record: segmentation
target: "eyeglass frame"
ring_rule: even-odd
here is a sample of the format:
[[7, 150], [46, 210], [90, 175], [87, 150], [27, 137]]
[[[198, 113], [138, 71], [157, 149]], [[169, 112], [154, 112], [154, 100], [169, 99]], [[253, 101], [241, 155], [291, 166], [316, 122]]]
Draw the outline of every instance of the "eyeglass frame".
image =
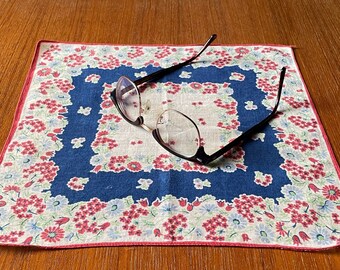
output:
[[[184, 114], [176, 110], [175, 111], [188, 119], [195, 127], [198, 133], [199, 138], [197, 151], [195, 155], [191, 157], [187, 157], [180, 154], [167, 147], [167, 145], [161, 138], [158, 128], [152, 129], [144, 125], [144, 119], [141, 114], [135, 121], [131, 121], [122, 111], [117, 100], [116, 93], [116, 88], [112, 90], [110, 96], [117, 109], [123, 118], [132, 125], [139, 126], [148, 131], [151, 132], [155, 140], [166, 150], [174, 155], [183, 159], [197, 163], [201, 165], [207, 165], [221, 156], [253, 135], [259, 132], [275, 115], [277, 111], [281, 97], [284, 79], [286, 71], [286, 67], [282, 67], [281, 71], [277, 95], [277, 99], [274, 108], [270, 114], [258, 123], [247, 130], [223, 147], [214, 153], [210, 155], [205, 152], [204, 147], [201, 143], [201, 138], [199, 129], [193, 120]], [[144, 83], [157, 80], [166, 75], [179, 69], [184, 66], [188, 65], [202, 54], [209, 45], [216, 39], [217, 35], [213, 34], [203, 46], [201, 50], [198, 53], [187, 60], [170, 67], [162, 69], [134, 81], [122, 75], [119, 79], [123, 77], [130, 81], [139, 95], [139, 101], [141, 105], [141, 95], [138, 86]]]

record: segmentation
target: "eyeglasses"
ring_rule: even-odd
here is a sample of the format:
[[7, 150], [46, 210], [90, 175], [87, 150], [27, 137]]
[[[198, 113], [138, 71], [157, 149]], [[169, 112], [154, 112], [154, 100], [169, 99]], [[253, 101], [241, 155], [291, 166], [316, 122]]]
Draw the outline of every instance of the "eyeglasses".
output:
[[211, 155], [207, 155], [202, 144], [202, 139], [198, 128], [194, 121], [184, 114], [174, 109], [169, 109], [162, 112], [157, 120], [155, 129], [150, 128], [144, 124], [144, 120], [142, 114], [141, 95], [138, 86], [144, 83], [156, 80], [189, 64], [201, 55], [208, 46], [218, 37], [214, 34], [208, 40], [197, 54], [185, 61], [170, 67], [159, 70], [151, 74], [134, 81], [124, 76], [120, 77], [115, 88], [111, 93], [111, 98], [123, 118], [131, 124], [136, 126], [140, 126], [151, 133], [158, 143], [169, 152], [181, 158], [204, 165], [206, 165], [218, 158], [234, 147], [261, 130], [274, 116], [279, 105], [286, 68], [282, 67], [279, 84], [276, 103], [271, 113], [261, 121], [237, 137], [228, 144]]

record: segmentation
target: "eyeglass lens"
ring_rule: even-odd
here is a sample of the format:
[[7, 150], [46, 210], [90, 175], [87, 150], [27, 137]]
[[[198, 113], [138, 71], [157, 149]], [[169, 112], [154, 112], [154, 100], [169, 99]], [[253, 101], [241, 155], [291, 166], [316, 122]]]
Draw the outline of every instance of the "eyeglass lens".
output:
[[158, 130], [159, 135], [163, 143], [172, 151], [185, 157], [191, 157], [195, 155], [200, 143], [200, 139], [199, 132], [195, 124], [187, 117], [181, 113], [177, 111], [173, 110], [167, 110], [162, 113], [158, 119], [156, 127]]
[[118, 82], [117, 84], [116, 91], [116, 97], [118, 105], [120, 109], [126, 118], [133, 122], [137, 120], [141, 113], [140, 102], [140, 98], [139, 93], [136, 87], [133, 82], [131, 82], [128, 78], [124, 77], [121, 77]]

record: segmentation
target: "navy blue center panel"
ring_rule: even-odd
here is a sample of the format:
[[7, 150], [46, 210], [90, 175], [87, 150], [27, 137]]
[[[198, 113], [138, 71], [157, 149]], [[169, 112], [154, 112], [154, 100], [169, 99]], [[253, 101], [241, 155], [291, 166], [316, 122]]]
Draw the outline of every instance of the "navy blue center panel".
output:
[[[98, 124], [100, 107], [103, 84], [116, 82], [122, 74], [134, 79], [134, 73], [144, 71], [150, 74], [158, 69], [150, 66], [142, 69], [135, 69], [128, 67], [120, 67], [114, 70], [107, 70], [87, 68], [83, 70], [81, 75], [73, 77], [74, 90], [70, 91], [72, 105], [67, 107], [68, 111], [65, 115], [69, 121], [63, 133], [59, 137], [65, 146], [51, 159], [59, 166], [58, 174], [53, 182], [50, 190], [53, 196], [62, 195], [66, 196], [71, 203], [90, 200], [94, 196], [105, 202], [115, 198], [123, 198], [131, 195], [134, 200], [147, 197], [150, 202], [167, 194], [186, 198], [190, 201], [209, 193], [219, 199], [230, 201], [241, 194], [252, 194], [268, 198], [277, 198], [282, 196], [280, 191], [282, 186], [290, 183], [284, 171], [279, 167], [284, 161], [273, 144], [278, 142], [273, 129], [269, 125], [263, 130], [266, 134], [265, 143], [258, 140], [252, 140], [244, 144], [246, 172], [239, 169], [231, 173], [226, 173], [219, 169], [206, 175], [198, 172], [174, 171], [166, 172], [159, 170], [153, 170], [149, 172], [140, 172], [136, 173], [125, 171], [119, 173], [107, 172], [91, 173], [93, 167], [90, 163], [90, 158], [95, 154], [90, 146], [96, 135]], [[249, 123], [249, 112], [245, 108], [245, 101], [253, 100], [258, 108], [256, 112], [264, 118], [270, 112], [260, 103], [265, 98], [265, 94], [256, 87], [256, 74], [252, 71], [245, 71], [236, 66], [220, 68], [212, 67], [194, 69], [190, 65], [161, 79], [160, 82], [170, 81], [175, 83], [190, 82], [206, 82], [221, 83], [228, 82], [234, 91], [233, 96], [238, 102], [237, 108], [240, 124], [239, 130], [244, 131], [253, 123]], [[260, 171], [273, 176], [273, 183], [266, 187], [261, 186], [254, 183], [254, 171]], [[80, 177], [89, 178], [89, 182], [85, 185], [84, 190], [78, 191], [71, 190], [66, 183], [73, 177]], [[211, 188], [195, 189], [193, 182], [194, 178], [207, 179], [211, 182]], [[148, 190], [136, 189], [140, 178], [152, 179], [153, 181]], [[71, 139], [84, 136], [86, 140], [81, 148], [72, 148]], [[102, 76], [97, 84], [85, 82], [85, 78], [93, 73]], [[228, 79], [233, 71], [245, 75], [245, 81], [237, 81]], [[92, 108], [90, 115], [83, 117], [77, 113], [80, 106]], [[179, 78], [182, 71], [191, 72], [191, 78]]]

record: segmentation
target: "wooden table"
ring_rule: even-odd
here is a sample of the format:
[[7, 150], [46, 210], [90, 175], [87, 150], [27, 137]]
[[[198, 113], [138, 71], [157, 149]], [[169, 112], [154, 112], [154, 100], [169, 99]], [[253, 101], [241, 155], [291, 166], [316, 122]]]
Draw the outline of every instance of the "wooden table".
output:
[[[216, 43], [229, 44], [284, 44], [296, 46], [296, 57], [306, 83], [334, 150], [336, 158], [340, 161], [340, 131], [339, 127], [340, 107], [340, 57], [340, 2], [336, 0], [243, 0], [156, 0], [53, 0], [0, 0], [0, 121], [1, 125], [0, 146], [2, 147], [8, 134], [20, 93], [34, 53], [35, 44], [41, 39], [80, 42], [123, 44], [187, 44], [200, 43], [213, 33], [219, 34]], [[44, 250], [28, 248], [0, 247], [0, 269], [179, 269], [340, 269], [340, 256], [338, 250], [319, 252], [302, 252], [255, 248], [205, 247], [109, 247], [55, 250]]]

